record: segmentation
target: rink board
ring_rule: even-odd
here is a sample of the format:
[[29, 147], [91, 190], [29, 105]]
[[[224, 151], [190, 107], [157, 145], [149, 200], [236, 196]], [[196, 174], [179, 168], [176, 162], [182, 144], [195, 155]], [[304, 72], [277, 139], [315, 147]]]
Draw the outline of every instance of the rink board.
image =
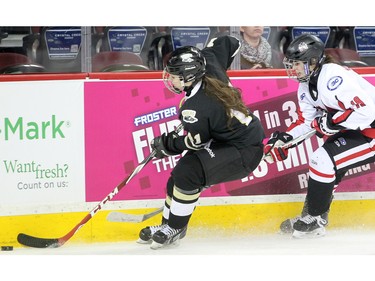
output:
[[[58, 238], [65, 235], [73, 228], [126, 177], [131, 173], [150, 152], [149, 142], [156, 136], [174, 129], [180, 123], [177, 119], [177, 108], [181, 98], [165, 89], [158, 73], [144, 74], [101, 74], [97, 77], [93, 74], [66, 75], [44, 76], [10, 76], [0, 84], [0, 158], [0, 245], [20, 246], [16, 240], [18, 232], [45, 238]], [[280, 222], [299, 213], [307, 190], [308, 168], [308, 155], [323, 143], [316, 135], [297, 147], [290, 149], [288, 160], [269, 165], [264, 161], [248, 176], [242, 179], [213, 186], [203, 192], [189, 225], [189, 235], [209, 235], [211, 231], [220, 231], [231, 236], [241, 232], [262, 233], [277, 232]], [[165, 185], [181, 154], [160, 160], [154, 159], [109, 202], [70, 239], [69, 243], [80, 242], [84, 243], [135, 240], [141, 228], [149, 224], [158, 224], [161, 215], [143, 223], [112, 223], [105, 220], [110, 210], [143, 213], [151, 211], [161, 206], [165, 193]], [[240, 71], [231, 73], [233, 85], [242, 88], [244, 100], [259, 118], [268, 136], [275, 130], [284, 131], [296, 115], [296, 83], [286, 77], [283, 69], [261, 72], [246, 72]], [[332, 208], [329, 227], [374, 227], [375, 177], [375, 162], [351, 169], [338, 188], [346, 197], [337, 196]], [[375, 85], [375, 68], [364, 68], [361, 73]]]
[[[279, 203], [255, 204], [237, 204], [214, 206], [197, 206], [189, 224], [188, 235], [199, 237], [209, 235], [212, 231], [226, 235], [235, 235], [244, 233], [259, 234], [277, 233], [279, 225], [285, 218], [292, 217], [298, 214], [302, 207], [302, 202], [281, 202]], [[15, 239], [20, 232], [39, 237], [48, 238], [58, 238], [66, 234], [86, 216], [87, 212], [16, 216], [0, 217], [0, 224], [9, 226], [0, 232], [0, 239], [1, 245], [11, 245], [15, 247], [22, 247]], [[148, 225], [159, 224], [161, 214], [142, 223], [107, 222], [106, 218], [110, 210], [101, 210], [74, 235], [67, 243], [86, 243], [132, 241], [137, 239], [140, 229]], [[348, 228], [375, 229], [375, 200], [337, 200], [332, 203], [330, 217], [330, 223], [327, 229], [329, 234], [329, 229]], [[141, 214], [153, 211], [154, 207], [145, 209], [123, 210], [128, 213]]]

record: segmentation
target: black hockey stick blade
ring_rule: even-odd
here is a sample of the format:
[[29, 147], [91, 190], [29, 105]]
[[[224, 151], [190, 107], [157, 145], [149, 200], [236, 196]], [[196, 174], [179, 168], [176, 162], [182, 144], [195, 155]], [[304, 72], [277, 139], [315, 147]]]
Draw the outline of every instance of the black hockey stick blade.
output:
[[151, 218], [155, 216], [163, 211], [163, 207], [160, 208], [152, 212], [145, 214], [129, 214], [121, 212], [112, 212], [108, 214], [107, 219], [108, 221], [113, 222], [130, 222], [137, 223], [142, 222]]
[[35, 248], [56, 248], [60, 246], [59, 243], [59, 239], [52, 239], [40, 238], [28, 235], [23, 233], [19, 233], [17, 237], [17, 241], [21, 244], [27, 246]]

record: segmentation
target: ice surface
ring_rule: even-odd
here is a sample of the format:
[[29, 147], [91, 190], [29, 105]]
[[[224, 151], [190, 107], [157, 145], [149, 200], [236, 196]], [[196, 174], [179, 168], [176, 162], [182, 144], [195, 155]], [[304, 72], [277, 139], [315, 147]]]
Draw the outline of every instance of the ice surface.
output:
[[[137, 275], [136, 280], [146, 280], [151, 281], [153, 272], [161, 272], [166, 273], [166, 267], [170, 268], [168, 272], [180, 275], [180, 277], [158, 278], [154, 281], [163, 280], [203, 280], [203, 276], [211, 280], [251, 280], [255, 276], [260, 280], [327, 280], [330, 276], [336, 281], [340, 275], [347, 280], [352, 278], [358, 280], [374, 280], [375, 254], [375, 231], [363, 230], [328, 230], [325, 237], [310, 239], [296, 239], [288, 235], [275, 234], [251, 235], [215, 236], [199, 238], [195, 235], [187, 235], [179, 244], [156, 250], [149, 249], [149, 245], [143, 245], [132, 242], [85, 244], [67, 243], [60, 248], [52, 249], [17, 248], [10, 252], [0, 252], [0, 268], [8, 264], [16, 267], [13, 272], [19, 274], [25, 274], [25, 278], [33, 280], [31, 273], [35, 272], [35, 280], [62, 280], [81, 276], [83, 280], [135, 280], [131, 276]], [[20, 265], [24, 268], [30, 267], [29, 271], [19, 271]], [[361, 275], [365, 279], [358, 279]], [[46, 279], [41, 278], [45, 275]]]

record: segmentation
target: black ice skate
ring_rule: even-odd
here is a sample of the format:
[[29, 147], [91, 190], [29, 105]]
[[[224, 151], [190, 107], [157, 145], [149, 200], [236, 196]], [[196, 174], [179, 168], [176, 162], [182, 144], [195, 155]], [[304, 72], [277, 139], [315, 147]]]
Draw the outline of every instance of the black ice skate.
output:
[[289, 234], [293, 232], [293, 226], [296, 221], [302, 217], [299, 216], [297, 217], [288, 219], [282, 222], [280, 226], [280, 233], [285, 234]]
[[151, 249], [156, 249], [169, 245], [173, 244], [177, 242], [186, 236], [187, 228], [187, 226], [181, 229], [176, 229], [169, 227], [171, 226], [167, 226], [158, 231], [152, 236], [152, 240]]
[[139, 238], [136, 242], [140, 244], [150, 244], [152, 241], [152, 237], [157, 231], [162, 230], [165, 226], [166, 228], [167, 224], [163, 223], [162, 224], [154, 226], [148, 226], [142, 229], [139, 234]]
[[[294, 229], [293, 228], [294, 223], [302, 217], [300, 216], [296, 216], [298, 217], [288, 219], [284, 221], [280, 224], [280, 233], [283, 234], [289, 234], [293, 233]], [[328, 224], [328, 217], [329, 211], [321, 215], [321, 216], [327, 223], [325, 226], [329, 225]], [[301, 215], [305, 215], [307, 214], [303, 214]]]
[[327, 226], [327, 221], [320, 216], [315, 216], [307, 215], [301, 218], [300, 218], [294, 223], [293, 228], [294, 229], [293, 233], [293, 237], [298, 238], [310, 238], [324, 236], [326, 232], [325, 229], [326, 224]]

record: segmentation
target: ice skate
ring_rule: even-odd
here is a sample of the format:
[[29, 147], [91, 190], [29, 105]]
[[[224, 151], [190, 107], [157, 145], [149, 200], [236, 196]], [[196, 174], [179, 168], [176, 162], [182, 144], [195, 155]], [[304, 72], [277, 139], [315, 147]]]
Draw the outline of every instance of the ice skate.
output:
[[186, 225], [184, 228], [180, 229], [176, 229], [169, 227], [171, 226], [167, 226], [158, 231], [152, 236], [152, 240], [151, 249], [157, 249], [169, 245], [177, 243], [178, 241], [186, 236], [187, 229]]
[[283, 234], [289, 234], [293, 233], [293, 226], [296, 221], [302, 217], [299, 216], [297, 217], [288, 219], [284, 221], [280, 224], [280, 233]]
[[[307, 215], [308, 215], [308, 204], [307, 197], [304, 202], [303, 208], [301, 213], [300, 215], [293, 218], [291, 218], [287, 219], [280, 224], [280, 233], [283, 234], [292, 234], [294, 230], [293, 227], [294, 223], [301, 218]], [[328, 210], [328, 211], [322, 214], [321, 216], [323, 219], [327, 221], [326, 227], [328, 224], [328, 217], [330, 210]], [[332, 194], [331, 201], [331, 203], [334, 198]]]
[[144, 228], [140, 231], [138, 240], [136, 242], [140, 244], [148, 244], [152, 243], [152, 237], [157, 231], [162, 230], [165, 226], [166, 228], [167, 224], [163, 223], [162, 224], [154, 226], [148, 226]]
[[327, 224], [327, 220], [326, 220], [320, 216], [315, 216], [307, 215], [303, 217], [298, 219], [293, 225], [293, 237], [296, 238], [312, 238], [324, 236], [326, 232], [325, 227]]
[[[294, 229], [293, 228], [294, 223], [302, 217], [300, 216], [296, 216], [298, 217], [288, 219], [284, 221], [280, 224], [280, 233], [283, 234], [289, 234], [293, 233]], [[325, 226], [329, 225], [328, 224], [328, 212], [325, 212], [325, 213], [321, 215], [322, 219], [326, 220], [326, 222], [327, 222]]]

